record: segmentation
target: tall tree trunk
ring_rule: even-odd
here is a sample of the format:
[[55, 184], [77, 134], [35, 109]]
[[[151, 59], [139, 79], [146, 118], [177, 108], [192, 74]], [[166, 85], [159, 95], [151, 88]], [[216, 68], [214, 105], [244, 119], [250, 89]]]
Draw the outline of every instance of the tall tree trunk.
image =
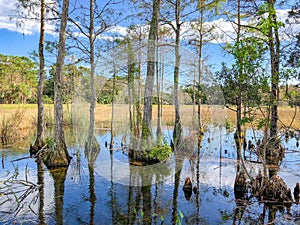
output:
[[89, 127], [88, 138], [85, 147], [87, 151], [97, 151], [100, 147], [94, 135], [95, 121], [95, 113], [94, 115], [96, 104], [95, 81], [95, 61], [94, 44], [95, 40], [94, 29], [94, 0], [90, 0], [90, 20], [89, 35], [90, 53], [89, 51], [90, 61], [90, 86], [91, 90], [90, 103], [90, 123]]
[[111, 128], [110, 133], [111, 131], [110, 146], [109, 144], [110, 150], [110, 154], [113, 154], [114, 135], [114, 108], [115, 98], [114, 98], [116, 86], [116, 68], [114, 52], [115, 50], [113, 45], [113, 80], [112, 97], [112, 103], [111, 108], [112, 106], [111, 119]]
[[198, 133], [199, 135], [203, 134], [202, 126], [201, 121], [201, 91], [200, 87], [202, 75], [202, 57], [203, 39], [203, 26], [204, 20], [203, 22], [204, 12], [204, 0], [201, 0], [200, 5], [200, 16], [199, 39], [199, 50], [198, 67], [199, 71], [198, 78], [198, 94], [197, 92], [198, 100], [198, 109], [197, 113], [198, 119]]
[[180, 9], [180, 0], [176, 0], [176, 4], [175, 9], [176, 16], [175, 43], [175, 58], [174, 79], [174, 95], [175, 115], [175, 121], [173, 134], [173, 138], [174, 150], [178, 147], [181, 141], [182, 135], [182, 128], [180, 115], [179, 102], [179, 96], [178, 92], [179, 84], [179, 79], [180, 59]]
[[270, 138], [275, 138], [277, 135], [278, 109], [279, 89], [279, 87], [278, 89], [279, 78], [279, 72], [280, 50], [280, 43], [278, 29], [276, 11], [274, 6], [276, 1], [277, 0], [268, 0], [269, 10], [269, 23], [270, 29], [269, 27], [268, 42], [269, 47], [271, 62], [271, 115]]
[[235, 140], [237, 145], [240, 145], [238, 146], [237, 147], [237, 158], [240, 159], [241, 159], [242, 154], [241, 149], [242, 151], [242, 140], [243, 138], [241, 134], [242, 134], [241, 122], [242, 112], [242, 102], [240, 94], [239, 93], [237, 98], [236, 113], [236, 127]]
[[39, 69], [39, 80], [38, 85], [37, 100], [38, 106], [37, 127], [37, 135], [36, 140], [33, 146], [30, 147], [30, 153], [32, 154], [36, 154], [40, 148], [41, 149], [45, 144], [44, 137], [44, 111], [43, 96], [44, 84], [45, 74], [44, 45], [45, 23], [45, 4], [44, 0], [41, 0], [40, 22], [40, 29], [39, 50], [39, 62], [40, 60]]
[[[242, 108], [242, 104], [241, 93], [238, 93], [237, 99], [236, 123], [236, 136], [238, 140], [237, 144], [241, 144], [241, 122]], [[240, 44], [241, 26], [241, 14], [240, 10], [241, 10], [240, 0], [238, 0], [237, 4], [238, 16], [237, 38], [238, 48], [238, 52], [240, 47]], [[237, 58], [239, 68], [238, 69], [238, 79], [240, 80], [243, 75], [243, 63], [241, 59], [239, 58]], [[241, 146], [239, 146], [238, 149], [241, 149]], [[238, 153], [238, 158], [240, 155], [238, 151]], [[241, 91], [240, 87], [239, 90]]]
[[194, 65], [193, 75], [193, 79], [192, 94], [192, 106], [193, 108], [192, 113], [193, 129], [197, 130], [196, 129], [198, 128], [196, 124], [196, 89], [197, 85], [196, 78], [196, 62]]
[[134, 77], [135, 69], [134, 55], [131, 41], [129, 40], [127, 40], [127, 60], [128, 68], [127, 75], [128, 95], [129, 113], [130, 127], [131, 135], [134, 135], [134, 137], [138, 137], [136, 133], [135, 112], [135, 91], [134, 84], [135, 86], [135, 81]]
[[160, 80], [159, 76], [160, 70], [162, 70], [163, 65], [162, 64], [162, 54], [160, 54], [161, 56], [159, 61], [158, 58], [158, 51], [159, 49], [157, 45], [156, 54], [156, 76], [157, 94], [157, 105], [158, 109], [157, 110], [157, 128], [156, 133], [158, 142], [160, 143], [162, 139], [162, 128], [161, 107], [162, 103], [160, 92], [161, 94]]
[[151, 140], [152, 136], [152, 113], [153, 91], [154, 80], [155, 68], [155, 41], [157, 40], [158, 30], [158, 25], [160, 5], [160, 0], [153, 0], [152, 15], [152, 17], [148, 39], [147, 65], [147, 69], [146, 84], [144, 96], [144, 108], [142, 130], [142, 139], [148, 143], [149, 144]]
[[139, 28], [139, 32], [138, 49], [138, 82], [137, 99], [138, 97], [136, 104], [137, 117], [136, 124], [138, 130], [138, 134], [140, 138], [142, 120], [141, 98], [142, 92], [141, 93], [142, 83], [141, 67], [142, 51], [142, 47], [141, 28]]
[[69, 0], [63, 0], [62, 13], [59, 38], [59, 44], [58, 55], [56, 65], [56, 70], [54, 78], [54, 100], [55, 122], [55, 130], [54, 135], [55, 147], [56, 151], [48, 154], [44, 157], [43, 157], [45, 165], [48, 167], [68, 166], [71, 158], [68, 153], [65, 141], [64, 131], [63, 116], [62, 88], [62, 79], [64, 62], [65, 54], [66, 32], [68, 13]]

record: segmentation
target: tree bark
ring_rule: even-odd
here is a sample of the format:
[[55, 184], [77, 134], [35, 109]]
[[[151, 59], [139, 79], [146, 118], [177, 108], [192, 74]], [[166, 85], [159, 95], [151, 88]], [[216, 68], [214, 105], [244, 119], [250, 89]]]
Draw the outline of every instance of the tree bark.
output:
[[[240, 146], [236, 149], [238, 149], [238, 159], [240, 159], [240, 155], [239, 153], [241, 149], [241, 124], [242, 106], [242, 98], [241, 94], [242, 93], [238, 93], [237, 101], [236, 121], [236, 132], [237, 142]], [[237, 1], [238, 7], [237, 5], [238, 13], [238, 18], [237, 36], [238, 50], [239, 52], [240, 46], [241, 27], [241, 9], [240, 0]], [[241, 80], [241, 78], [243, 75], [243, 67], [241, 59], [239, 57], [237, 58], [238, 62], [238, 80]], [[241, 91], [240, 87], [239, 89], [239, 92]], [[240, 86], [240, 81], [239, 84]]]
[[36, 153], [45, 145], [44, 136], [44, 114], [43, 93], [44, 88], [45, 70], [44, 49], [44, 45], [45, 23], [45, 4], [44, 0], [41, 0], [40, 23], [40, 28], [39, 49], [39, 62], [40, 60], [39, 69], [39, 78], [38, 85], [37, 100], [38, 106], [37, 127], [37, 135], [36, 140], [33, 146], [30, 146], [30, 151], [31, 155]]
[[47, 167], [53, 167], [68, 166], [70, 162], [71, 158], [68, 153], [65, 141], [64, 131], [63, 116], [62, 88], [62, 79], [64, 62], [65, 54], [66, 32], [68, 13], [69, 0], [63, 0], [62, 13], [59, 38], [59, 44], [58, 55], [56, 65], [56, 70], [54, 78], [54, 100], [55, 122], [55, 130], [54, 134], [55, 150], [52, 154], [50, 152], [45, 156], [43, 156], [44, 162]]
[[144, 108], [142, 130], [142, 139], [149, 143], [152, 137], [152, 113], [153, 91], [154, 80], [155, 68], [155, 41], [157, 40], [158, 30], [158, 25], [160, 5], [160, 0], [153, 0], [153, 8], [152, 17], [148, 39], [147, 65], [147, 69], [146, 84], [144, 96]]
[[[158, 48], [157, 46], [156, 59], [157, 59], [156, 66], [156, 74], [157, 92], [157, 103], [158, 107], [157, 112], [157, 128], [156, 132], [159, 143], [162, 139], [162, 101], [162, 97], [161, 93], [162, 88], [161, 86], [159, 73], [160, 73], [162, 77], [163, 75], [163, 54], [161, 51], [159, 63], [158, 60]], [[160, 67], [160, 72], [159, 70]]]
[[180, 115], [179, 102], [179, 93], [178, 95], [179, 79], [180, 59], [180, 8], [180, 0], [176, 0], [175, 11], [176, 15], [176, 19], [175, 40], [175, 58], [174, 79], [174, 95], [175, 115], [175, 121], [173, 135], [173, 140], [174, 150], [178, 147], [181, 141], [182, 135], [182, 128]]
[[271, 114], [270, 137], [271, 138], [275, 138], [277, 135], [278, 109], [278, 105], [279, 91], [278, 85], [279, 81], [279, 73], [280, 51], [280, 44], [277, 21], [276, 12], [274, 5], [275, 5], [276, 0], [268, 0], [269, 8], [269, 23], [270, 29], [269, 27], [268, 42], [269, 47], [271, 62]]
[[201, 119], [201, 92], [200, 87], [202, 75], [202, 57], [203, 39], [203, 26], [204, 20], [203, 22], [204, 12], [204, 7], [205, 1], [203, 0], [201, 0], [200, 5], [200, 16], [199, 39], [199, 50], [198, 67], [199, 71], [198, 76], [198, 94], [197, 92], [198, 100], [198, 107], [197, 111], [198, 121], [198, 133], [199, 135], [203, 134]]
[[90, 53], [89, 51], [90, 63], [90, 68], [91, 72], [90, 77], [90, 86], [91, 90], [90, 103], [90, 122], [88, 135], [88, 139], [85, 146], [86, 150], [91, 152], [93, 151], [97, 151], [100, 147], [94, 135], [95, 123], [95, 115], [94, 115], [96, 104], [95, 82], [95, 61], [94, 44], [95, 40], [94, 29], [94, 0], [90, 0], [90, 20], [89, 35]]

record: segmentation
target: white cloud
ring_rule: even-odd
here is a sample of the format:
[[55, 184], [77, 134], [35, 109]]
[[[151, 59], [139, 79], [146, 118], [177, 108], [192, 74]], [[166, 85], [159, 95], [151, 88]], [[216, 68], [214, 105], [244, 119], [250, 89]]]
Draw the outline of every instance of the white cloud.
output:
[[118, 36], [126, 36], [128, 32], [128, 28], [126, 27], [118, 26], [114, 26], [110, 28], [110, 30], [109, 28], [107, 32], [110, 33], [118, 34]]
[[[209, 30], [209, 28], [214, 27], [212, 30], [204, 35], [204, 39], [212, 43], [232, 43], [236, 39], [237, 29], [237, 21], [233, 22], [220, 17], [220, 19], [209, 22], [205, 22], [203, 26]], [[283, 10], [279, 9], [281, 10], [277, 10], [278, 21], [284, 22], [285, 26], [280, 28], [280, 39], [283, 41], [293, 39], [294, 35], [300, 32], [300, 25], [299, 20], [297, 24], [295, 20], [293, 25], [286, 24], [286, 20], [288, 17], [288, 9]], [[183, 30], [182, 34], [183, 38], [188, 38], [193, 37], [197, 39], [198, 35], [197, 31], [194, 31], [192, 27], [195, 26], [195, 22], [191, 23], [187, 23], [183, 26]], [[242, 20], [240, 24], [244, 25], [250, 24], [247, 20]], [[255, 24], [255, 19], [251, 22]]]
[[[28, 20], [24, 21], [21, 27], [17, 27], [17, 20], [14, 18], [10, 18], [13, 14], [16, 7], [17, 0], [0, 0], [0, 29], [6, 29], [12, 31], [19, 32], [28, 35], [39, 33], [39, 20]], [[229, 43], [234, 41], [236, 37], [236, 31], [237, 27], [236, 24], [222, 18], [214, 21], [204, 23], [204, 27], [214, 27], [215, 29], [206, 34], [204, 38], [208, 41], [215, 43]], [[281, 36], [281, 40], [287, 40], [293, 37], [293, 35], [300, 32], [300, 23], [297, 24], [289, 25], [288, 24], [280, 30]], [[104, 35], [99, 38], [106, 39], [110, 39], [114, 36], [126, 36], [128, 32], [128, 28], [123, 26], [114, 26], [106, 31]], [[191, 28], [196, 24], [193, 22], [191, 23], [185, 23], [182, 27], [182, 38], [190, 38], [192, 37], [197, 38], [197, 33]], [[277, 16], [280, 21], [285, 22], [287, 18], [288, 14], [288, 9], [283, 10], [277, 10]], [[56, 36], [54, 24], [46, 23], [46, 33]], [[242, 23], [247, 25], [247, 21], [243, 20]], [[51, 0], [47, 0], [48, 2], [53, 1]]]
[[[21, 26], [16, 26], [18, 25], [16, 24], [20, 22], [13, 16], [17, 13], [15, 12], [16, 8], [16, 5], [17, 1], [15, 0], [0, 0], [0, 29], [5, 29], [25, 34], [26, 35], [30, 35], [36, 33], [38, 33], [40, 28], [38, 20], [23, 20]], [[54, 24], [46, 23], [45, 27], [46, 33], [52, 33], [54, 29], [55, 25]]]

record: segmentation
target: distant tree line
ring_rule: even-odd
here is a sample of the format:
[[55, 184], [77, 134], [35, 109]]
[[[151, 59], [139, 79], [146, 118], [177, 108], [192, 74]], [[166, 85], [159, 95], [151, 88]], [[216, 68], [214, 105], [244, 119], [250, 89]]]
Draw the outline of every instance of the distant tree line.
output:
[[[38, 68], [38, 64], [27, 57], [0, 55], [0, 104], [30, 104], [37, 103]], [[226, 104], [230, 105], [234, 105], [235, 98], [240, 90], [236, 88], [242, 88], [246, 98], [250, 101], [258, 103], [262, 101], [262, 96], [269, 91], [269, 86], [267, 80], [260, 75], [260, 81], [252, 79], [251, 84], [246, 82], [242, 85], [237, 83], [235, 68], [231, 69], [224, 64], [221, 70], [216, 73], [216, 77], [218, 77], [224, 94]], [[86, 85], [88, 90], [89, 69], [83, 66], [79, 66], [72, 64], [68, 64], [64, 66], [63, 88], [63, 103], [72, 103], [76, 88], [80, 85]], [[209, 101], [202, 87], [189, 84], [180, 87], [181, 94], [186, 96], [181, 103], [186, 105], [197, 104], [200, 98], [202, 104], [213, 104], [218, 105], [223, 103], [218, 99]], [[106, 78], [105, 76], [96, 76], [97, 84], [97, 103], [102, 104], [111, 104], [113, 99], [112, 93], [114, 80], [113, 77]], [[127, 77], [115, 75], [114, 99], [118, 99], [118, 103], [128, 103], [127, 88]], [[298, 92], [299, 85], [295, 84], [280, 85], [281, 99], [289, 99], [291, 105], [300, 105], [300, 98]], [[55, 66], [52, 66], [45, 80], [45, 83], [43, 99], [46, 104], [52, 104], [54, 100], [54, 82], [53, 77], [55, 70]], [[171, 91], [164, 91], [162, 98], [162, 103], [167, 105], [172, 104], [172, 100], [173, 96]], [[158, 104], [159, 99], [155, 95], [153, 98], [153, 104]], [[282, 73], [282, 79], [290, 74], [284, 74], [292, 71], [286, 71]], [[211, 86], [211, 90], [219, 88]], [[292, 59], [288, 57], [288, 64]], [[249, 89], [249, 93], [244, 91]]]

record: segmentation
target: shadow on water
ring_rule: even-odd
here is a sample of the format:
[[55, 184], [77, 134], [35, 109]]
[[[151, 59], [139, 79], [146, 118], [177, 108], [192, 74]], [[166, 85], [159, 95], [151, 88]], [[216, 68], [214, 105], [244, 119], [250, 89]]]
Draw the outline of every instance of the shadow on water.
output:
[[[202, 136], [192, 140], [181, 153], [177, 152], [164, 164], [157, 166], [138, 166], [129, 164], [126, 150], [119, 148], [121, 138], [116, 136], [114, 140], [114, 149], [110, 146], [104, 147], [105, 143], [110, 143], [111, 136], [104, 134], [96, 136], [101, 148], [80, 148], [76, 164], [74, 159], [69, 168], [61, 168], [49, 171], [41, 164], [30, 161], [22, 160], [14, 162], [14, 167], [10, 162], [13, 158], [9, 154], [4, 157], [5, 170], [0, 171], [1, 179], [6, 177], [6, 171], [18, 167], [18, 181], [26, 179], [20, 176], [27, 170], [33, 175], [27, 178], [38, 185], [39, 198], [33, 211], [10, 216], [6, 214], [2, 217], [11, 207], [8, 202], [0, 206], [0, 224], [12, 224], [15, 220], [24, 224], [148, 224], [252, 224], [286, 224], [299, 222], [299, 205], [282, 202], [273, 202], [269, 199], [261, 198], [264, 193], [260, 192], [262, 185], [263, 167], [261, 163], [243, 159], [237, 160], [237, 151], [232, 134], [218, 128], [214, 128]], [[282, 188], [293, 188], [298, 177], [297, 169], [298, 161], [292, 161], [299, 153], [295, 152], [286, 155], [281, 164], [285, 166], [278, 171], [274, 177], [282, 177]], [[257, 192], [253, 188], [253, 182], [260, 188]], [[53, 193], [53, 197], [48, 197], [49, 193]], [[80, 153], [86, 157], [80, 158]], [[76, 152], [76, 148], [69, 150]], [[293, 142], [288, 148], [295, 145]], [[188, 177], [191, 183], [186, 182]], [[185, 183], [189, 185], [185, 189]]]

